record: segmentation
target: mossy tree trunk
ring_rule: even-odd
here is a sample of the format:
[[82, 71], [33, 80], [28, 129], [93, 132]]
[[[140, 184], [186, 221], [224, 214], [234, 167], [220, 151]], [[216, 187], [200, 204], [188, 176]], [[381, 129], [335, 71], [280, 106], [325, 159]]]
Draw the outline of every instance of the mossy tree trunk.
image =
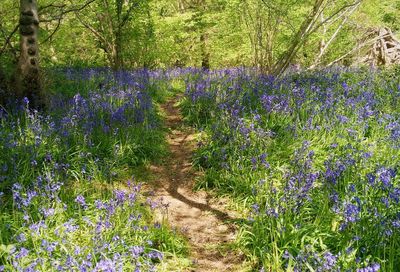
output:
[[42, 88], [41, 84], [39, 64], [39, 52], [38, 39], [39, 21], [37, 4], [37, 0], [20, 0], [20, 54], [17, 71], [17, 90], [16, 90], [18, 98], [27, 97], [30, 102], [30, 106], [34, 108], [39, 108], [43, 106]]

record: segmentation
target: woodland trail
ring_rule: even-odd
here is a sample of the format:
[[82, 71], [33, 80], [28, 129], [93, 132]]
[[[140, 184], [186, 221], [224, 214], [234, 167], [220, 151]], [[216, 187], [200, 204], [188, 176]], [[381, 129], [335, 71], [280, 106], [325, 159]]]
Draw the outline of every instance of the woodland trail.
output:
[[236, 230], [233, 224], [226, 221], [233, 218], [233, 213], [225, 209], [226, 204], [224, 200], [213, 198], [204, 191], [194, 192], [193, 187], [197, 175], [192, 167], [191, 158], [196, 145], [193, 133], [190, 128], [183, 126], [182, 117], [176, 103], [178, 98], [173, 98], [161, 106], [166, 116], [166, 126], [170, 131], [167, 137], [170, 155], [163, 164], [156, 166], [151, 166], [151, 172], [156, 177], [154, 181], [154, 199], [162, 199], [163, 203], [168, 204], [167, 214], [169, 224], [183, 233], [189, 241], [190, 251], [190, 257], [193, 262], [192, 267], [183, 271], [242, 271], [243, 257], [229, 248], [229, 243], [235, 239]]

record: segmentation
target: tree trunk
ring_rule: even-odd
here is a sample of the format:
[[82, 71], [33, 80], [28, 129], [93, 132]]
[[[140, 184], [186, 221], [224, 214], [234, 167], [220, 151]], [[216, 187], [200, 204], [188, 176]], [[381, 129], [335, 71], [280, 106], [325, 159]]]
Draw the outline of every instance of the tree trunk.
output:
[[20, 56], [17, 71], [17, 98], [27, 97], [30, 102], [30, 107], [35, 108], [40, 108], [43, 106], [44, 102], [42, 95], [39, 65], [39, 55], [38, 38], [37, 40], [39, 26], [39, 22], [37, 4], [37, 0], [20, 0]]
[[117, 25], [112, 27], [112, 32], [114, 33], [115, 37], [115, 52], [113, 64], [113, 69], [117, 71], [121, 69], [123, 66], [122, 47], [122, 29], [123, 25], [122, 21], [122, 17], [123, 1], [121, 0], [116, 0], [116, 4]]
[[122, 36], [120, 30], [118, 30], [115, 34], [115, 41], [113, 61], [113, 70], [117, 71], [122, 69], [123, 67], [122, 47]]
[[281, 76], [287, 68], [299, 50], [302, 45], [306, 42], [309, 36], [312, 32], [315, 24], [322, 11], [321, 9], [326, 2], [326, 0], [315, 0], [313, 8], [311, 12], [303, 22], [290, 43], [290, 45], [286, 52], [277, 61], [275, 66], [273, 70], [273, 75], [277, 76]]
[[8, 88], [6, 81], [6, 77], [4, 73], [0, 67], [0, 107], [6, 102], [7, 94], [7, 92], [6, 92]]
[[206, 70], [209, 70], [210, 68], [210, 63], [209, 59], [210, 55], [207, 49], [207, 34], [203, 33], [202, 32], [200, 36], [201, 48], [201, 59], [202, 57], [201, 67]]

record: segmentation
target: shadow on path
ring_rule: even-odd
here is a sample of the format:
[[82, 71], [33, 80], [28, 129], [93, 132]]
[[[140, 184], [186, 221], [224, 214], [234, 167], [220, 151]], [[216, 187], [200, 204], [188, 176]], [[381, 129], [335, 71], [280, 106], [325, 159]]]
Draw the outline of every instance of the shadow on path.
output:
[[160, 198], [167, 206], [169, 223], [174, 227], [183, 230], [190, 243], [191, 251], [191, 256], [194, 260], [195, 267], [188, 271], [241, 271], [240, 266], [243, 262], [243, 256], [237, 252], [230, 250], [229, 244], [235, 240], [236, 232], [235, 226], [230, 223], [236, 220], [234, 215], [226, 207], [226, 201], [222, 199], [213, 199], [205, 191], [193, 192], [194, 181], [197, 175], [191, 164], [191, 159], [195, 146], [193, 133], [190, 129], [183, 127], [181, 114], [175, 105], [178, 97], [163, 104], [162, 108], [166, 115], [166, 126], [170, 131], [167, 137], [170, 151], [170, 156], [163, 165], [153, 167], [157, 180], [155, 186], [155, 197]]

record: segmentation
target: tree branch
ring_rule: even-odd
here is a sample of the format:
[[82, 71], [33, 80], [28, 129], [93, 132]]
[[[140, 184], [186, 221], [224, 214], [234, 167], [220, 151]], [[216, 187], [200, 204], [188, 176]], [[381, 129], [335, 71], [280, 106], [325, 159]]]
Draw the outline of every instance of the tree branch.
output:
[[361, 3], [360, 1], [359, 3], [351, 8], [350, 9], [347, 13], [340, 24], [339, 25], [326, 44], [322, 49], [317, 57], [313, 63], [308, 69], [312, 69], [316, 67], [319, 64], [322, 57], [326, 52], [326, 51], [329, 46], [333, 41], [336, 37], [340, 31], [346, 23], [349, 18], [355, 11], [359, 6]]
[[38, 9], [39, 13], [49, 8], [64, 8], [66, 5], [67, 4], [57, 5], [54, 4], [58, 1], [54, 1], [54, 2], [48, 5], [39, 7]]
[[42, 43], [45, 43], [51, 39], [58, 30], [61, 25], [61, 23], [62, 19], [60, 17], [57, 23], [56, 27], [52, 32]]
[[51, 19], [40, 19], [40, 22], [51, 22], [57, 20], [57, 21], [62, 20], [65, 15], [69, 13], [76, 12], [78, 12], [84, 9], [92, 3], [96, 1], [97, 0], [90, 0], [81, 6], [71, 8], [66, 10], [63, 9], [67, 6], [66, 4], [62, 5], [55, 5], [51, 4], [43, 8], [42, 7], [42, 11], [44, 8], [54, 7], [60, 10], [59, 14], [49, 18]]
[[139, 6], [139, 3], [135, 1], [129, 8], [125, 14], [125, 15], [121, 21], [118, 26], [118, 29], [122, 29], [126, 23], [129, 18], [131, 14], [134, 9], [135, 8]]
[[93, 33], [93, 35], [99, 39], [100, 43], [103, 43], [105, 46], [107, 43], [107, 42], [105, 38], [92, 26], [88, 23], [84, 22], [80, 16], [76, 13], [76, 16], [82, 25], [88, 29]]
[[[18, 25], [16, 25], [12, 32], [6, 37], [5, 43], [2, 48], [0, 52], [0, 55], [3, 54], [7, 47], [8, 46], [13, 49], [13, 47], [10, 41], [11, 41], [12, 38], [14, 34], [18, 31], [19, 27], [19, 23]], [[3, 35], [4, 33], [2, 29]]]
[[363, 0], [357, 0], [351, 4], [345, 5], [341, 7], [336, 11], [324, 20], [317, 25], [316, 25], [312, 31], [313, 32], [320, 28], [323, 25], [328, 22], [337, 15], [344, 10], [352, 7], [360, 5]]

